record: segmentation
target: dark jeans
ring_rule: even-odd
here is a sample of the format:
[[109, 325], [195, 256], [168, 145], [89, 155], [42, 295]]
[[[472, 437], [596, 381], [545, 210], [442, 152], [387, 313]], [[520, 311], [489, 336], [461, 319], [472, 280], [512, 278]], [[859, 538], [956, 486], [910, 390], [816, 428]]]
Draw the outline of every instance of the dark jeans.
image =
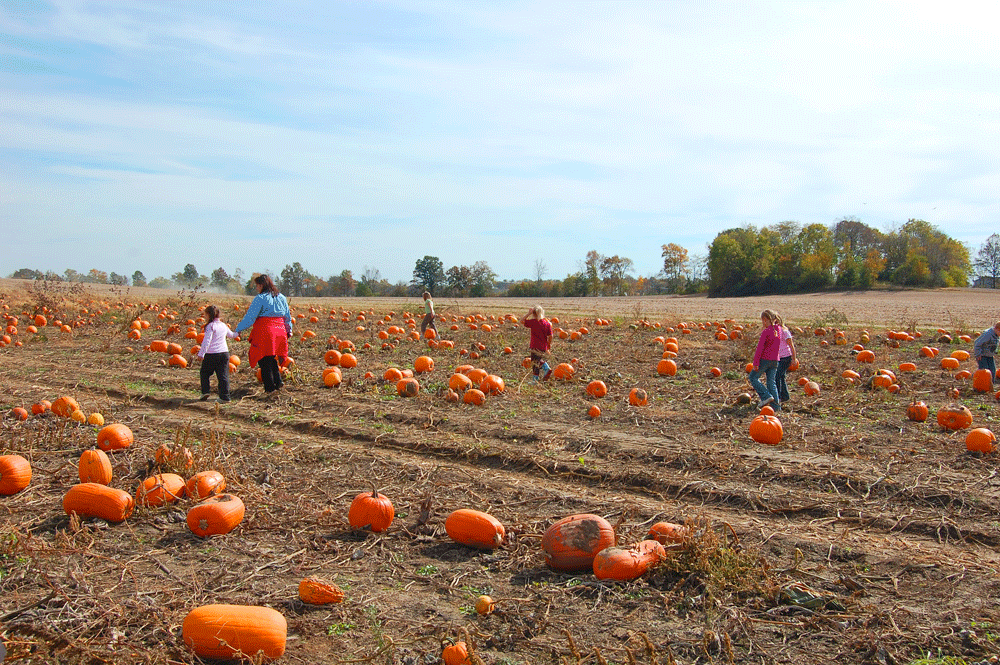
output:
[[230, 400], [229, 373], [229, 354], [224, 352], [218, 353], [209, 353], [204, 356], [200, 370], [201, 390], [202, 394], [210, 394], [210, 379], [213, 374], [217, 376], [219, 391], [219, 398], [223, 400]]
[[994, 357], [990, 356], [980, 356], [977, 361], [978, 369], [989, 369], [995, 381], [996, 378], [996, 372], [995, 361]]
[[282, 387], [283, 384], [277, 359], [275, 356], [263, 356], [258, 362], [261, 372], [261, 378], [266, 392], [270, 393]]
[[[759, 361], [759, 369], [751, 371], [749, 378], [750, 382], [762, 401], [772, 396], [775, 400], [772, 404], [772, 408], [776, 411], [780, 411], [780, 400], [775, 382], [776, 375], [778, 364], [778, 360], [767, 360], [763, 359]], [[760, 377], [762, 374], [766, 376], [766, 386], [760, 382]]]
[[792, 362], [792, 357], [789, 356], [779, 359], [775, 380], [778, 391], [780, 402], [788, 401], [790, 398], [786, 381], [786, 373]]
[[428, 326], [436, 331], [437, 331], [436, 324], [435, 326], [434, 321], [435, 315], [427, 313], [424, 317], [421, 323], [421, 334], [423, 334]]

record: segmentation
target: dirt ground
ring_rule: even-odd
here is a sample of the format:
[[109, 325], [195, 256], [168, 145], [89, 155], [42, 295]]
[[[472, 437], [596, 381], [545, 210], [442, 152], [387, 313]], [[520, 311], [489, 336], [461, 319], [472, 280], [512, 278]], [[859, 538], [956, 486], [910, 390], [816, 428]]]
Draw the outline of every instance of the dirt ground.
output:
[[[996, 662], [1000, 654], [998, 457], [967, 452], [964, 431], [950, 433], [938, 427], [933, 413], [952, 401], [971, 408], [975, 427], [994, 428], [998, 402], [917, 352], [928, 343], [947, 355], [998, 318], [1000, 295], [970, 290], [880, 292], [744, 299], [662, 298], [551, 300], [541, 302], [566, 332], [589, 328], [578, 340], [555, 339], [552, 360], [577, 366], [573, 380], [535, 383], [523, 366], [528, 332], [502, 315], [523, 316], [528, 300], [438, 301], [440, 336], [456, 343], [452, 351], [405, 339], [385, 350], [377, 333], [419, 311], [418, 300], [292, 300], [299, 318], [289, 350], [295, 361], [278, 400], [266, 400], [246, 363], [246, 341], [229, 345], [245, 361], [232, 377], [235, 401], [225, 405], [198, 401], [198, 364], [176, 369], [142, 347], [154, 338], [191, 344], [156, 315], [164, 309], [182, 323], [211, 301], [221, 304], [231, 325], [240, 299], [196, 293], [56, 287], [32, 289], [0, 280], [0, 305], [19, 318], [13, 344], [0, 349], [1, 451], [29, 458], [34, 474], [28, 489], [0, 500], [0, 630], [9, 663], [200, 663], [181, 641], [181, 625], [189, 610], [207, 603], [262, 605], [281, 611], [289, 625], [284, 663], [438, 663], [443, 641], [465, 639], [483, 663], [807, 663], [950, 664]], [[216, 468], [246, 505], [245, 519], [229, 534], [200, 539], [184, 523], [189, 499], [168, 507], [139, 508], [121, 524], [66, 516], [60, 500], [76, 481], [79, 453], [95, 444], [97, 429], [48, 413], [17, 421], [9, 410], [72, 395], [85, 411], [131, 427], [134, 446], [112, 454], [115, 486], [131, 492], [158, 466], [153, 453], [162, 443], [187, 446], [194, 463], [181, 474]], [[655, 521], [685, 522], [695, 534], [661, 565], [634, 582], [600, 581], [592, 573], [562, 574], [546, 567], [540, 537], [555, 520], [576, 513], [597, 513], [614, 525], [620, 545], [639, 542]], [[738, 403], [763, 307], [776, 308], [795, 327], [801, 368], [789, 376], [792, 400], [781, 414], [784, 437], [775, 447], [752, 441], [747, 430], [758, 409]], [[456, 544], [444, 532], [444, 519], [458, 507], [487, 511], [506, 525], [506, 540], [487, 552]], [[451, 369], [467, 362], [504, 378], [507, 389], [478, 407], [444, 400]], [[346, 519], [351, 500], [373, 485], [394, 502], [396, 515], [387, 533], [352, 531]], [[331, 336], [355, 343], [358, 361], [337, 388], [325, 388], [321, 376]], [[414, 398], [403, 398], [381, 377], [388, 367], [408, 368], [425, 353], [436, 361]], [[328, 578], [346, 591], [344, 603], [313, 607], [298, 600], [297, 585], [307, 575]], [[909, 361], [919, 369], [898, 375], [899, 393], [868, 387], [875, 372]], [[83, 322], [65, 334], [50, 325], [28, 334], [28, 319], [46, 306], [52, 318]], [[679, 339], [676, 376], [657, 375], [663, 336]], [[745, 339], [718, 341], [712, 323], [730, 318], [747, 327]], [[867, 330], [876, 363], [856, 363], [852, 347]], [[906, 420], [906, 405], [924, 399], [932, 412], [926, 423]], [[496, 612], [480, 617], [472, 607], [481, 593], [497, 599]], [[136, 315], [152, 324], [137, 341], [127, 339], [128, 324]], [[920, 331], [922, 338], [892, 346], [888, 330]], [[594, 378], [608, 384], [607, 397], [590, 399], [583, 388]], [[649, 392], [649, 406], [629, 406], [627, 395], [634, 386]], [[819, 383], [821, 393], [807, 397], [796, 381], [803, 376]], [[857, 386], [840, 377], [845, 368], [863, 375]], [[956, 344], [938, 343], [938, 327], [956, 336]], [[843, 330], [848, 344], [834, 344], [833, 330]], [[591, 420], [586, 411], [596, 402], [603, 414]]]

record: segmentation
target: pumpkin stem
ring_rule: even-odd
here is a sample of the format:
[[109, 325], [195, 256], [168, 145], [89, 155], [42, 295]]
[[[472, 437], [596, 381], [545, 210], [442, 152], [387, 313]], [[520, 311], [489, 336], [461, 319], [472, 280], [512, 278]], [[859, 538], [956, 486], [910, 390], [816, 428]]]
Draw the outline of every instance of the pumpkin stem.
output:
[[379, 494], [377, 487], [374, 482], [375, 481], [370, 481], [372, 486], [372, 498], [373, 498], [377, 499]]

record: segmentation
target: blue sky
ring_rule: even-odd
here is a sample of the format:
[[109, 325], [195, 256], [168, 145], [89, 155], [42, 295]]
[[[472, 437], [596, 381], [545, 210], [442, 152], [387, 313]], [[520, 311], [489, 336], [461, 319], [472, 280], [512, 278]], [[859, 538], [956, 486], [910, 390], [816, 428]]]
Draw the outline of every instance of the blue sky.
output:
[[22, 268], [171, 275], [191, 262], [205, 275], [216, 269], [277, 272], [294, 260], [319, 277], [374, 268], [391, 281], [410, 281], [416, 259], [436, 255], [448, 267], [486, 261], [501, 278], [533, 278], [540, 259], [548, 279], [578, 271], [588, 250], [632, 258], [635, 275], [650, 276], [662, 268], [661, 245], [674, 242], [699, 255], [722, 229], [784, 221], [830, 224], [849, 215], [884, 231], [911, 218], [924, 219], [976, 250], [998, 227], [1000, 180], [1000, 59], [997, 46], [998, 5], [978, 2], [482, 2], [369, 1], [358, 2], [110, 2], [2, 0], [0, 8], [0, 223], [7, 232], [0, 256], [0, 275]]

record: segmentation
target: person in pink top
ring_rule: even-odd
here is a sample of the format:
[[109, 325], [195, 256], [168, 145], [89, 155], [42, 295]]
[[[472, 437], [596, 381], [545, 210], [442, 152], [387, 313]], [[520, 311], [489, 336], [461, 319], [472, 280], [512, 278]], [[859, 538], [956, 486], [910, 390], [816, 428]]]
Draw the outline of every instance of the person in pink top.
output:
[[229, 375], [229, 354], [227, 338], [236, 338], [237, 334], [230, 329], [228, 325], [221, 320], [219, 307], [210, 305], [205, 308], [204, 313], [208, 321], [204, 328], [204, 336], [197, 356], [202, 360], [200, 371], [201, 390], [202, 394], [200, 399], [204, 401], [210, 397], [210, 379], [213, 373], [217, 376], [219, 392], [218, 402], [225, 403], [230, 402]]
[[[781, 337], [780, 325], [775, 322], [780, 319], [773, 310], [768, 309], [763, 311], [761, 315], [762, 329], [754, 355], [749, 380], [760, 398], [758, 409], [770, 404], [775, 411], [780, 411], [780, 406], [778, 390], [776, 384], [776, 376], [779, 360], [779, 352]], [[766, 387], [760, 380], [761, 373], [766, 376]]]
[[546, 360], [551, 347], [552, 335], [552, 325], [545, 317], [543, 308], [536, 305], [528, 310], [527, 314], [521, 320], [522, 324], [531, 331], [529, 346], [529, 351], [534, 381], [540, 380], [538, 375], [542, 374], [542, 380], [548, 380], [553, 372]]
[[774, 321], [781, 328], [781, 336], [779, 350], [779, 362], [776, 374], [776, 385], [778, 392], [778, 402], [786, 402], [790, 400], [790, 396], [786, 380], [786, 373], [790, 367], [794, 367], [797, 361], [796, 355], [796, 351], [792, 334], [788, 328], [779, 317]]

